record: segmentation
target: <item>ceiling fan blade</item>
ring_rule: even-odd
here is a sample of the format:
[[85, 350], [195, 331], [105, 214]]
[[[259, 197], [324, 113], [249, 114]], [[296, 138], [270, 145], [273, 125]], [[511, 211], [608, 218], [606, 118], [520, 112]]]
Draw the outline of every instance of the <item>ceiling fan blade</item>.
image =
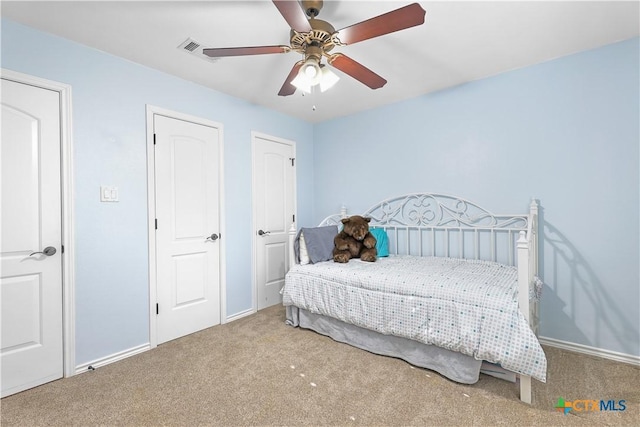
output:
[[299, 32], [309, 32], [312, 28], [304, 12], [297, 1], [285, 0], [281, 1], [273, 0], [274, 4], [291, 28]]
[[386, 80], [358, 62], [340, 53], [336, 53], [328, 59], [329, 64], [354, 78], [372, 89], [377, 89], [383, 87], [387, 82]]
[[271, 54], [278, 53], [286, 53], [290, 51], [290, 46], [279, 45], [281, 46], [266, 46], [244, 47], [218, 48], [207, 48], [203, 49], [203, 53], [208, 56], [213, 57], [242, 56], [249, 55]]
[[426, 12], [417, 2], [409, 5], [347, 27], [338, 31], [338, 39], [344, 44], [348, 45], [415, 26], [423, 24]]
[[280, 96], [288, 96], [294, 94], [297, 88], [291, 83], [297, 75], [299, 70], [303, 63], [303, 61], [300, 61], [295, 64], [287, 77], [278, 94]]

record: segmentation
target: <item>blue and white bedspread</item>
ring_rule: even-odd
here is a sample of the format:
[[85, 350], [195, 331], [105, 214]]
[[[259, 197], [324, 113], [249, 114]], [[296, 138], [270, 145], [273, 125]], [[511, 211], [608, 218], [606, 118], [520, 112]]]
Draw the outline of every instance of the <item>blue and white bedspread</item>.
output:
[[354, 259], [343, 265], [332, 261], [306, 265], [296, 265], [287, 273], [283, 293], [283, 304], [295, 306], [384, 334], [400, 336], [465, 354], [477, 359], [499, 364], [504, 368], [546, 382], [546, 357], [538, 341], [518, 307], [517, 296], [517, 268], [492, 262], [433, 257], [391, 256], [372, 263]]

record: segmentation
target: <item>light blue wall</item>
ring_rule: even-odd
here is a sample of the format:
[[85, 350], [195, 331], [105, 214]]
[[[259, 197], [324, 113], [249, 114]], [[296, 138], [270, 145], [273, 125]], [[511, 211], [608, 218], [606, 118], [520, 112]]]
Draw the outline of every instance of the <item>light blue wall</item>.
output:
[[[76, 284], [76, 361], [78, 365], [149, 342], [148, 285], [146, 134], [145, 104], [149, 104], [223, 123], [224, 128], [226, 245], [227, 253], [227, 311], [229, 316], [252, 308], [251, 253], [251, 130], [295, 141], [297, 145], [297, 173], [298, 217], [303, 222], [312, 218], [313, 178], [313, 125], [107, 54], [3, 19], [1, 67], [72, 85], [75, 184]], [[99, 203], [100, 184], [119, 186], [120, 203]]]
[[363, 211], [378, 200], [405, 193], [426, 191], [450, 193], [474, 201], [496, 213], [526, 212], [531, 196], [539, 198], [542, 208], [542, 229], [541, 272], [546, 285], [541, 306], [541, 336], [640, 356], [639, 208], [640, 204], [639, 151], [640, 44], [637, 38], [416, 98], [318, 125], [314, 128], [315, 201], [314, 222], [335, 211], [344, 203], [353, 212]]

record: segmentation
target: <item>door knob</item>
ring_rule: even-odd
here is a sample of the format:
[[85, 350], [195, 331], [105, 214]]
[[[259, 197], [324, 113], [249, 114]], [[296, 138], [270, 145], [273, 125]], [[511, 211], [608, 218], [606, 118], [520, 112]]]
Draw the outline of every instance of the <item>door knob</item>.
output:
[[55, 247], [50, 246], [48, 247], [47, 247], [41, 251], [37, 251], [30, 254], [29, 256], [32, 256], [38, 254], [43, 254], [47, 256], [51, 256], [55, 254], [57, 251]]
[[258, 231], [258, 235], [261, 236], [267, 235], [270, 234], [270, 231], [266, 231], [266, 232], [261, 229], [259, 230]]
[[212, 234], [212, 235], [206, 238], [206, 241], [211, 240], [211, 241], [215, 241], [219, 239], [219, 235], [215, 233]]

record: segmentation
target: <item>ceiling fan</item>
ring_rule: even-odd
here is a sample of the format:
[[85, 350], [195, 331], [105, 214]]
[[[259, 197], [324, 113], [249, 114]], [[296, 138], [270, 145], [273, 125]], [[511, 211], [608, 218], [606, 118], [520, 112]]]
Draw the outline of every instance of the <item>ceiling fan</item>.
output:
[[330, 53], [334, 47], [348, 45], [415, 26], [423, 24], [426, 12], [417, 2], [336, 31], [330, 23], [316, 18], [323, 6], [323, 0], [301, 0], [302, 8], [297, 1], [273, 0], [274, 4], [291, 28], [290, 35], [290, 46], [281, 45], [221, 48], [204, 48], [203, 53], [211, 57], [239, 56], [295, 52], [303, 54], [305, 58], [295, 63], [277, 95], [284, 96], [292, 95], [298, 88], [305, 91], [310, 91], [310, 87], [320, 83], [328, 82], [327, 86], [339, 79], [321, 63], [322, 57], [327, 58], [327, 63], [373, 89], [378, 89], [388, 82], [376, 73], [342, 53]]

